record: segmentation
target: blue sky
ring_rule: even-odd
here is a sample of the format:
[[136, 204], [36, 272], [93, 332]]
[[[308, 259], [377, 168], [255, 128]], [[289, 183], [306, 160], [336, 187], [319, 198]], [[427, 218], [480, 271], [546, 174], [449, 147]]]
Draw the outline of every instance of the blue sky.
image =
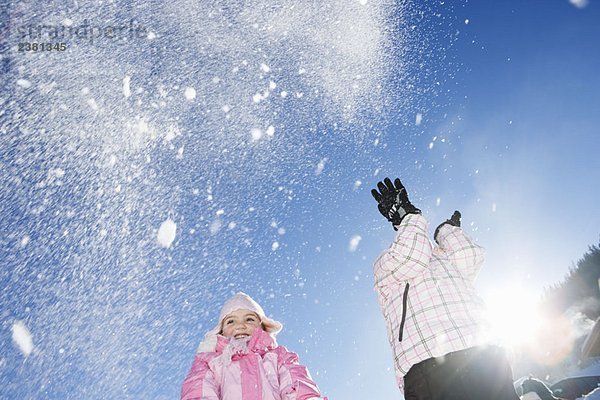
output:
[[[4, 52], [1, 127], [6, 138], [0, 152], [2, 167], [2, 272], [0, 362], [1, 395], [11, 398], [176, 398], [203, 332], [213, 327], [221, 303], [237, 290], [246, 291], [285, 326], [278, 341], [297, 353], [330, 399], [398, 399], [384, 324], [372, 286], [371, 263], [392, 239], [394, 232], [378, 213], [369, 189], [386, 176], [399, 176], [433, 227], [459, 209], [463, 214], [463, 225], [487, 250], [487, 262], [477, 282], [484, 299], [492, 301], [499, 292], [520, 290], [538, 296], [542, 288], [558, 281], [600, 236], [600, 212], [597, 205], [600, 94], [599, 5], [595, 0], [577, 5], [564, 1], [479, 1], [386, 7], [373, 2], [336, 3], [289, 12], [284, 1], [263, 30], [262, 14], [273, 15], [257, 2], [243, 8], [241, 1], [210, 15], [200, 4], [182, 1], [171, 4], [85, 5], [76, 10], [59, 4], [40, 9], [28, 4], [9, 4], [12, 27], [29, 23], [76, 24], [85, 18], [97, 24], [136, 18], [156, 37], [145, 42], [76, 41], [67, 53], [25, 54]], [[18, 320], [27, 327], [34, 347], [28, 357], [11, 336]], [[169, 248], [161, 247], [156, 238], [162, 221], [172, 219], [178, 230]]]

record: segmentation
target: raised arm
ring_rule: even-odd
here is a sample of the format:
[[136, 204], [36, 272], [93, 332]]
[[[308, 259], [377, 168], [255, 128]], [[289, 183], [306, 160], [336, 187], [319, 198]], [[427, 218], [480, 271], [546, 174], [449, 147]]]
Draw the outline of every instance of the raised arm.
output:
[[375, 286], [381, 287], [406, 281], [412, 279], [421, 274], [429, 266], [432, 250], [432, 246], [427, 234], [427, 223], [424, 217], [419, 214], [408, 214], [397, 227], [398, 231], [394, 240], [390, 247], [381, 254], [374, 263]]
[[397, 177], [393, 182], [388, 177], [377, 183], [377, 188], [370, 191], [378, 204], [378, 210], [392, 225], [398, 232], [390, 248], [383, 252], [375, 262], [374, 267], [375, 285], [379, 292], [384, 292], [384, 287], [402, 283], [419, 275], [428, 267], [431, 255], [432, 247], [427, 235], [427, 222], [421, 215], [421, 211], [410, 202], [406, 189]]
[[464, 274], [474, 281], [484, 261], [485, 255], [485, 250], [474, 242], [461, 228], [460, 219], [462, 215], [456, 210], [452, 217], [437, 228], [435, 234], [435, 239], [439, 246], [439, 250], [448, 258], [450, 262], [458, 268]]

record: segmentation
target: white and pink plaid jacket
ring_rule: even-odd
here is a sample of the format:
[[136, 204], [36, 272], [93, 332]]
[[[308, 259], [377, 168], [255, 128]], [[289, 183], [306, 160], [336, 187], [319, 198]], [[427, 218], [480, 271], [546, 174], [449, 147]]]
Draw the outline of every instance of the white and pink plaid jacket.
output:
[[467, 237], [460, 228], [445, 224], [438, 233], [439, 246], [433, 247], [428, 237], [426, 218], [421, 215], [409, 214], [402, 220], [393, 244], [377, 258], [374, 265], [375, 288], [381, 309], [386, 321], [388, 337], [393, 353], [394, 363], [398, 385], [403, 389], [403, 378], [412, 366], [424, 360], [482, 344], [486, 336], [483, 312], [483, 304], [475, 292], [474, 282], [484, 258], [484, 250]]

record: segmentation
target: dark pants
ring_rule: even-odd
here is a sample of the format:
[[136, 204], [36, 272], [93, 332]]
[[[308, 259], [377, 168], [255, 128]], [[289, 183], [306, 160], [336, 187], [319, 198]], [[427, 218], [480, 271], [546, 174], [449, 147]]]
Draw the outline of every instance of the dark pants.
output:
[[512, 372], [504, 351], [496, 346], [488, 346], [484, 347], [475, 347], [447, 354], [442, 358], [431, 358], [412, 366], [404, 378], [404, 395], [406, 400], [519, 400], [513, 385]]

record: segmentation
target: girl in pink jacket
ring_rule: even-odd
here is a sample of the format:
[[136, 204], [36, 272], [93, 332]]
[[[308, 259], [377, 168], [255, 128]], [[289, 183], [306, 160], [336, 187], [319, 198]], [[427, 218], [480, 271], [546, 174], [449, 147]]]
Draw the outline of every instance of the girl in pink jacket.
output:
[[206, 334], [197, 351], [192, 367], [183, 384], [181, 392], [181, 400], [328, 400], [322, 397], [317, 386], [312, 380], [307, 369], [298, 363], [298, 356], [276, 343], [275, 336], [283, 328], [281, 323], [266, 317], [262, 307], [246, 294], [239, 292], [227, 301], [222, 308], [217, 326]]

